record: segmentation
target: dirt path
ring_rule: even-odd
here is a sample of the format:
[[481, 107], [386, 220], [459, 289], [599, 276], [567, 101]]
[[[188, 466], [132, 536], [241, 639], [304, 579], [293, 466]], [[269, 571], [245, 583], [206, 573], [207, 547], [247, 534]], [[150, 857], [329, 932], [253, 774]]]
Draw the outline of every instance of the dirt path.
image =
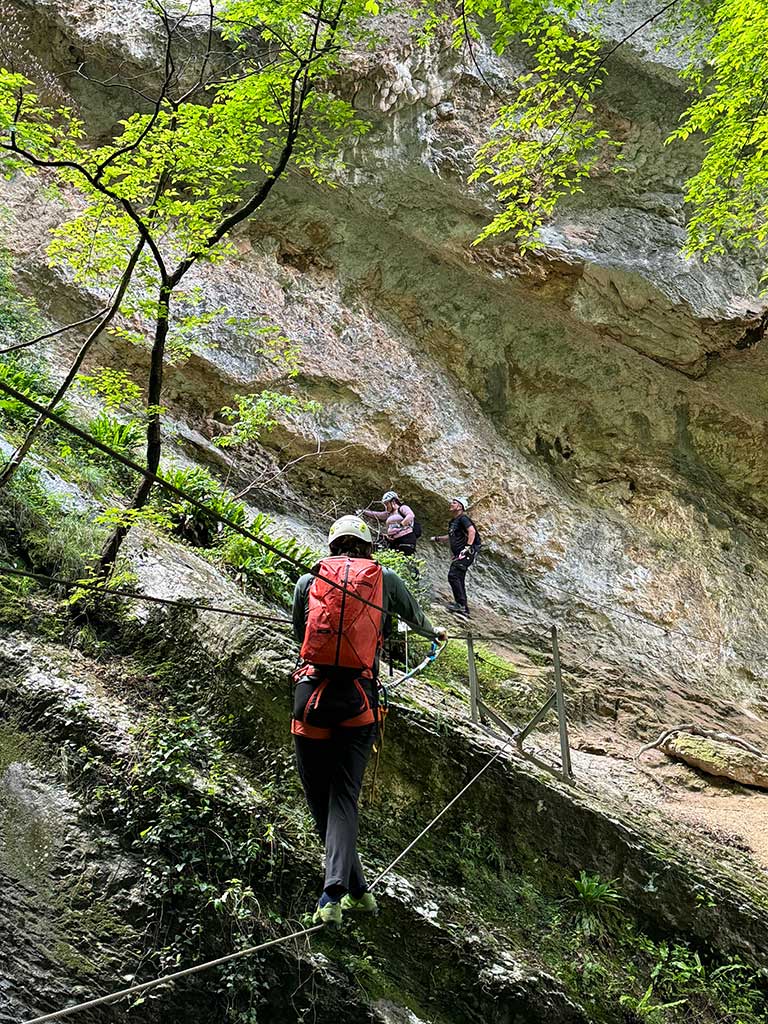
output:
[[[574, 767], [580, 778], [614, 800], [653, 809], [672, 825], [679, 823], [705, 835], [714, 850], [738, 849], [751, 854], [758, 868], [768, 873], [768, 792], [708, 776], [657, 751], [648, 752], [638, 761], [624, 757], [598, 756], [576, 749], [574, 753]], [[583, 735], [578, 742], [589, 749], [595, 749]]]

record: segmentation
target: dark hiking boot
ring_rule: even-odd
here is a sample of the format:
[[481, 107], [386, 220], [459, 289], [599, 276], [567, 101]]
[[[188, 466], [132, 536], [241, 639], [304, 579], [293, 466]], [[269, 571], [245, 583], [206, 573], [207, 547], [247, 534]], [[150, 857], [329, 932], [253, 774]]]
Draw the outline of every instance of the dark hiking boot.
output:
[[454, 614], [469, 618], [470, 616], [469, 610], [467, 606], [464, 606], [452, 603], [447, 606], [448, 611]]

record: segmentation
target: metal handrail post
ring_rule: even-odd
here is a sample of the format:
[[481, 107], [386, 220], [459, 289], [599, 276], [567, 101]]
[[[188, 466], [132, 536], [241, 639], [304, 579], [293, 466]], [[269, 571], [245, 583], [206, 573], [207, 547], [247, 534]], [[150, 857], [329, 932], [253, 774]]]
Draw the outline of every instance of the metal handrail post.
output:
[[548, 699], [525, 726], [518, 732], [516, 737], [518, 744], [521, 744], [533, 730], [546, 716], [549, 712], [557, 703], [557, 693], [552, 693]]
[[478, 695], [478, 683], [473, 640], [472, 636], [470, 633], [467, 637], [468, 669], [470, 692], [470, 705], [471, 719], [473, 723], [479, 724]]
[[567, 781], [571, 781], [573, 776], [570, 753], [564, 693], [559, 654], [557, 628], [553, 625], [551, 630], [556, 701], [559, 725], [560, 741], [563, 778]]

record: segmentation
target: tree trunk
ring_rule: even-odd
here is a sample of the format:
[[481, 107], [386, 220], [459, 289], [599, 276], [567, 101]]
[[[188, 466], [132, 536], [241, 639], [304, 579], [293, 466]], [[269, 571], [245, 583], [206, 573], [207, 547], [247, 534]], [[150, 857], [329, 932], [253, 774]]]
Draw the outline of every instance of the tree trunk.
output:
[[[161, 434], [161, 423], [159, 410], [162, 391], [165, 347], [169, 328], [169, 312], [171, 288], [165, 280], [160, 288], [154, 341], [152, 350], [147, 401], [152, 412], [148, 420], [146, 457], [147, 469], [155, 475], [159, 467], [162, 447]], [[108, 576], [112, 569], [122, 543], [130, 528], [130, 524], [121, 524], [116, 527], [105, 542], [99, 558], [98, 569], [100, 575]], [[127, 511], [140, 510], [145, 506], [149, 498], [153, 481], [143, 476]]]
[[[117, 292], [107, 311], [87, 338], [81, 347], [64, 380], [48, 403], [47, 409], [51, 411], [55, 408], [68, 391], [80, 369], [85, 358], [93, 345], [117, 314], [133, 275], [134, 270], [144, 245], [145, 240], [141, 239], [131, 254], [120, 281]], [[0, 490], [10, 482], [34, 443], [46, 422], [46, 417], [40, 414], [33, 423], [23, 441], [15, 451], [0, 473]]]

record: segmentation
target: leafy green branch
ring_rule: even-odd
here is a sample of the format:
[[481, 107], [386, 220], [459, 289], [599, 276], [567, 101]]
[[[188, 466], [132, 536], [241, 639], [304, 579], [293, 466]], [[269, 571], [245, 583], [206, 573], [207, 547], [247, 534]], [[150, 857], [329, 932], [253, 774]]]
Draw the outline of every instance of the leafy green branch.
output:
[[[75, 189], [86, 200], [83, 210], [56, 234], [49, 257], [56, 263], [66, 262], [81, 280], [118, 274], [118, 291], [109, 313], [86, 340], [61, 390], [69, 388], [91, 344], [117, 315], [136, 272], [144, 292], [132, 307], [148, 319], [152, 341], [145, 396], [148, 408], [146, 463], [151, 473], [158, 469], [162, 444], [160, 414], [165, 360], [171, 351], [179, 285], [196, 262], [221, 260], [227, 253], [226, 238], [232, 229], [259, 209], [291, 165], [326, 183], [341, 145], [365, 130], [349, 104], [320, 86], [332, 80], [342, 47], [351, 45], [367, 12], [364, 0], [321, 0], [314, 11], [296, 0], [233, 0], [217, 12], [210, 4], [205, 32], [189, 31], [195, 16], [190, 10], [172, 11], [157, 0], [149, 3], [163, 31], [162, 83], [138, 82], [130, 90], [151, 107], [124, 117], [112, 142], [91, 146], [79, 118], [65, 105], [45, 102], [29, 77], [16, 70], [0, 70], [0, 151], [5, 153], [5, 171], [44, 170], [54, 172], [63, 188]], [[105, 544], [100, 561], [105, 573], [112, 565], [128, 527], [118, 524]], [[143, 478], [132, 497], [131, 508], [142, 509], [152, 486]], [[29, 438], [12, 460], [14, 472], [35, 438]], [[224, 64], [212, 57], [220, 45], [225, 53]]]

